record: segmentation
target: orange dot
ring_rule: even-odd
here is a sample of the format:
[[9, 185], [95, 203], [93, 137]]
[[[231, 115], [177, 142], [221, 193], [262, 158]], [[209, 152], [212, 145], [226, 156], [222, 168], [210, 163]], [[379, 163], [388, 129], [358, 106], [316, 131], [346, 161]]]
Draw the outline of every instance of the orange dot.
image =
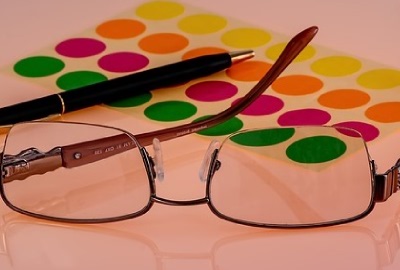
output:
[[162, 54], [166, 54], [176, 52], [181, 50], [188, 46], [189, 42], [187, 38], [181, 35], [173, 33], [156, 33], [158, 34], [153, 34], [145, 37], [139, 41], [139, 47], [143, 50], [151, 53]]
[[227, 76], [228, 76], [232, 79], [239, 81], [259, 81], [271, 67], [271, 64], [265, 62], [259, 61], [247, 61], [235, 65], [230, 68], [226, 71]]
[[215, 54], [221, 53], [225, 53], [228, 51], [226, 50], [221, 48], [215, 47], [203, 47], [199, 48], [193, 49], [185, 53], [182, 57], [183, 60], [189, 59], [201, 56]]
[[370, 107], [366, 110], [365, 115], [370, 119], [379, 122], [383, 123], [387, 123], [400, 122], [400, 102], [383, 102], [385, 103], [380, 103]]
[[146, 27], [144, 24], [139, 21], [130, 19], [118, 19], [114, 20], [107, 21], [101, 24], [96, 28], [96, 32], [101, 36], [106, 38], [117, 39], [122, 39], [135, 37], [139, 35], [145, 31]]
[[362, 91], [354, 89], [336, 89], [323, 94], [318, 98], [318, 102], [322, 105], [330, 108], [339, 109], [344, 109], [355, 108], [364, 105], [370, 101], [370, 96], [366, 93]]
[[319, 91], [323, 86], [323, 82], [319, 79], [315, 77], [306, 75], [289, 75], [277, 79], [272, 85], [272, 89], [281, 94], [298, 96], [296, 95], [304, 95], [313, 93]]

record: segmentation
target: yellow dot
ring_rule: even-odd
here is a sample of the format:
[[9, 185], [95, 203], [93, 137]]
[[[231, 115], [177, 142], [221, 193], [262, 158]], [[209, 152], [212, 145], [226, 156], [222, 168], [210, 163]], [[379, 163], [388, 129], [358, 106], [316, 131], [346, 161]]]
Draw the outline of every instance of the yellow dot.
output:
[[140, 6], [136, 9], [136, 15], [145, 19], [154, 20], [161, 20], [170, 19], [178, 16], [184, 12], [184, 6], [178, 3], [167, 1], [151, 1], [153, 2], [146, 3]]
[[183, 19], [178, 23], [178, 27], [183, 31], [187, 33], [194, 34], [207, 34], [216, 32], [224, 28], [227, 24], [226, 19], [220, 16], [209, 14], [199, 14], [195, 15], [189, 16]]
[[352, 57], [346, 56], [332, 56], [328, 57], [322, 58], [316, 61], [311, 65], [311, 69], [316, 73], [322, 75], [334, 77], [345, 76], [350, 75], [356, 72], [361, 69], [362, 64], [359, 60]]
[[377, 70], [372, 70], [364, 73], [360, 75], [357, 79], [357, 81], [360, 85], [370, 89], [388, 89], [400, 86], [400, 70], [388, 69], [375, 69]]
[[[279, 56], [282, 52], [287, 44], [288, 43], [279, 43], [267, 49], [265, 54], [267, 58], [271, 59], [272, 60], [277, 60]], [[310, 45], [308, 45], [303, 50], [294, 60], [294, 62], [298, 62], [307, 60], [311, 58], [315, 55], [316, 51], [315, 48]]]
[[227, 45], [232, 47], [239, 48], [252, 48], [261, 46], [269, 42], [271, 38], [270, 34], [263, 30], [254, 28], [238, 28], [229, 31], [223, 34], [222, 38], [222, 42]]

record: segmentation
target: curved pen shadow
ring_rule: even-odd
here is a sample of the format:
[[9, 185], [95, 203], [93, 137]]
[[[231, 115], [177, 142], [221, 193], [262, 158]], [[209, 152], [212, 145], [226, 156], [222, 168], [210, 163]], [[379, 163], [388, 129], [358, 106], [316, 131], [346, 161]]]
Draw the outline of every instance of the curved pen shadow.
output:
[[[191, 251], [193, 247], [202, 241], [199, 237], [190, 239], [190, 246], [177, 246], [167, 240], [157, 239], [157, 232], [150, 238], [148, 233], [142, 233], [127, 231], [123, 229], [104, 226], [67, 225], [48, 221], [35, 221], [11, 212], [3, 216], [0, 228], [2, 243], [0, 247], [0, 266], [2, 270], [33, 269], [108, 269], [112, 267], [118, 269], [152, 269], [156, 270], [171, 269], [213, 269], [224, 270], [249, 268], [254, 269], [355, 269], [372, 270], [385, 269], [393, 263], [400, 248], [400, 207], [394, 219], [389, 223], [381, 237], [377, 237], [374, 231], [366, 227], [351, 225], [305, 230], [260, 230], [253, 228], [243, 232], [243, 226], [232, 232], [225, 233], [218, 227], [203, 226], [205, 232], [217, 235], [206, 247], [202, 247], [201, 251]], [[176, 235], [181, 235], [180, 229], [176, 229]], [[196, 235], [197, 229], [193, 229], [192, 234]], [[168, 244], [175, 247], [166, 248]]]

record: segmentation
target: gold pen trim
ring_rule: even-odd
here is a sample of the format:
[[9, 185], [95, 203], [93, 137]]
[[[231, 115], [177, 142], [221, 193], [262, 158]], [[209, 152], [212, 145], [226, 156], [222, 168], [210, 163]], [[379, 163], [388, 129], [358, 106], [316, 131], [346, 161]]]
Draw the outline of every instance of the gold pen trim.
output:
[[62, 109], [60, 114], [63, 115], [65, 112], [65, 104], [63, 99], [61, 95], [60, 94], [56, 94], [56, 95], [59, 99], [61, 103]]

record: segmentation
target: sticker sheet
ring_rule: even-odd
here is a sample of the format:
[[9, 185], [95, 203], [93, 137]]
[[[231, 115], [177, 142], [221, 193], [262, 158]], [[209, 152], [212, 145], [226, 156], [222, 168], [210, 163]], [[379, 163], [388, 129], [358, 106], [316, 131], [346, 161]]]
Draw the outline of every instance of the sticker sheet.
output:
[[[86, 85], [206, 54], [253, 49], [256, 57], [216, 74], [180, 85], [157, 90], [117, 102], [103, 105], [113, 110], [119, 110], [134, 117], [156, 122], [166, 126], [175, 126], [217, 113], [230, 106], [250, 90], [272, 65], [291, 37], [279, 34], [270, 29], [257, 27], [235, 19], [216, 14], [176, 1], [150, 1], [134, 7], [112, 18], [106, 18], [101, 23], [40, 50], [17, 60], [12, 66], [7, 67], [6, 71], [21, 79], [32, 81], [45, 87], [51, 93], [67, 91]], [[244, 128], [308, 125], [336, 125], [352, 128], [360, 132], [367, 142], [374, 141], [396, 130], [400, 121], [400, 70], [362, 59], [311, 43], [263, 95], [253, 104], [236, 117], [218, 126], [201, 132], [202, 136], [223, 136]]]

